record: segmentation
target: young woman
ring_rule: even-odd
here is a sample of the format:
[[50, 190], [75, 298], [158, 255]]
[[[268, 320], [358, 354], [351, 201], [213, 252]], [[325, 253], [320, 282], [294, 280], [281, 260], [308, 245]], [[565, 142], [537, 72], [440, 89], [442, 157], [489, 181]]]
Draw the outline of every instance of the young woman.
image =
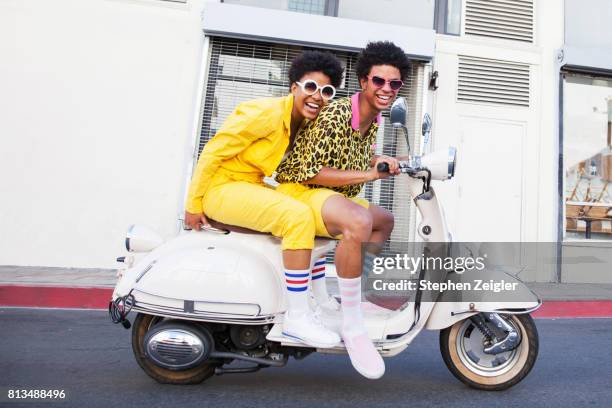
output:
[[[404, 52], [391, 42], [374, 42], [368, 44], [358, 57], [356, 71], [362, 90], [350, 97], [339, 99], [325, 107], [315, 121], [311, 122], [300, 131], [294, 149], [278, 169], [277, 181], [282, 183], [276, 190], [298, 199], [313, 209], [317, 235], [341, 238], [336, 250], [335, 259], [342, 302], [341, 306], [343, 315], [342, 336], [353, 366], [363, 375], [373, 379], [382, 377], [385, 370], [384, 362], [368, 337], [361, 310], [361, 245], [366, 242], [383, 243], [390, 237], [394, 223], [393, 214], [356, 196], [367, 182], [399, 173], [398, 160], [388, 157], [373, 157], [372, 147], [375, 142], [381, 111], [390, 108], [409, 72], [410, 63]], [[390, 173], [380, 173], [375, 169], [379, 162], [389, 163]]]
[[285, 271], [288, 305], [283, 328], [284, 334], [316, 347], [332, 347], [341, 340], [338, 335], [322, 326], [318, 320], [313, 318], [308, 303], [308, 288], [310, 276], [311, 251], [314, 246], [315, 226], [312, 211], [306, 204], [265, 186], [262, 177], [271, 175], [291, 148], [295, 136], [305, 120], [314, 120], [325, 103], [335, 95], [335, 87], [339, 86], [342, 74], [340, 62], [331, 54], [317, 51], [306, 51], [293, 60], [289, 72], [290, 94], [284, 97], [258, 99], [241, 103], [226, 120], [220, 130], [207, 144], [201, 154], [190, 185], [186, 206], [185, 224], [196, 230], [209, 225], [208, 217], [220, 222], [269, 233], [282, 238], [283, 260]]

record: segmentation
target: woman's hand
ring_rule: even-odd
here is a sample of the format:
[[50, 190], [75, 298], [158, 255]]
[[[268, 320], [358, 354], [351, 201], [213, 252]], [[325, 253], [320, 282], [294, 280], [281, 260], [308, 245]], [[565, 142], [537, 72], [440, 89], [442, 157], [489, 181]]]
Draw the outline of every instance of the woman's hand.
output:
[[208, 221], [203, 213], [193, 214], [186, 211], [184, 218], [184, 222], [185, 226], [189, 226], [193, 230], [199, 231], [202, 227], [200, 226], [211, 227]]
[[[383, 156], [378, 156], [375, 160], [372, 166], [368, 172], [371, 181], [379, 179], [383, 179], [393, 175], [401, 174], [400, 173], [399, 161], [393, 157]], [[380, 172], [376, 169], [379, 163], [387, 163], [389, 167], [389, 172]]]

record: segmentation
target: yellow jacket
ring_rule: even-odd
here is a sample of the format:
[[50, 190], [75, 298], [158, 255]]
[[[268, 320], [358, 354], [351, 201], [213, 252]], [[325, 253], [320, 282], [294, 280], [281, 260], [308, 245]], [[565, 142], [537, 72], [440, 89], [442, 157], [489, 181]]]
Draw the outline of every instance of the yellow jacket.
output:
[[218, 172], [234, 180], [248, 181], [260, 184], [264, 176], [271, 176], [281, 161], [289, 143], [291, 115], [293, 104], [293, 94], [282, 97], [256, 99], [239, 104], [234, 111], [225, 121], [222, 127], [217, 133], [206, 145], [202, 151], [192, 178], [187, 197], [186, 210], [195, 214], [204, 212], [202, 206], [202, 201], [210, 185], [213, 176]]

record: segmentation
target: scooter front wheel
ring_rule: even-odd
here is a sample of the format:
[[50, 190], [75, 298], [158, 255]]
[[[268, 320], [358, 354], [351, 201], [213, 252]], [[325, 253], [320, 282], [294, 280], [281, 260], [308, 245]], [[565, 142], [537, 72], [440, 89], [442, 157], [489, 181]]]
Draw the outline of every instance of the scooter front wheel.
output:
[[483, 390], [503, 390], [513, 386], [526, 377], [533, 367], [537, 358], [539, 345], [537, 329], [533, 320], [527, 313], [520, 315], [500, 315], [521, 334], [521, 342], [515, 349], [497, 354], [484, 354], [485, 342], [485, 337], [470, 319], [460, 321], [440, 332], [440, 349], [445, 363], [454, 376], [471, 387]]
[[197, 384], [214, 375], [216, 364], [204, 362], [194, 367], [182, 370], [171, 370], [160, 366], [154, 363], [147, 355], [145, 351], [145, 339], [149, 331], [153, 329], [157, 324], [161, 324], [163, 319], [157, 316], [139, 313], [134, 320], [132, 327], [132, 349], [137, 362], [146, 374], [160, 383], [171, 384]]

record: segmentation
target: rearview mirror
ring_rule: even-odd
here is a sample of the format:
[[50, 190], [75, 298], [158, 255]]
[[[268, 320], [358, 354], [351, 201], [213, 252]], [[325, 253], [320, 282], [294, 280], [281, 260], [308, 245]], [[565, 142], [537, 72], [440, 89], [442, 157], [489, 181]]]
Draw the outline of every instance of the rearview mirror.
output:
[[393, 127], [401, 129], [404, 135], [407, 144], [408, 152], [409, 154], [411, 150], [408, 134], [408, 129], [406, 124], [408, 119], [407, 116], [407, 104], [404, 97], [398, 97], [392, 105], [390, 112], [390, 119]]
[[390, 118], [391, 122], [394, 127], [405, 127], [407, 122], [407, 104], [404, 97], [398, 97], [392, 105], [390, 112]]

